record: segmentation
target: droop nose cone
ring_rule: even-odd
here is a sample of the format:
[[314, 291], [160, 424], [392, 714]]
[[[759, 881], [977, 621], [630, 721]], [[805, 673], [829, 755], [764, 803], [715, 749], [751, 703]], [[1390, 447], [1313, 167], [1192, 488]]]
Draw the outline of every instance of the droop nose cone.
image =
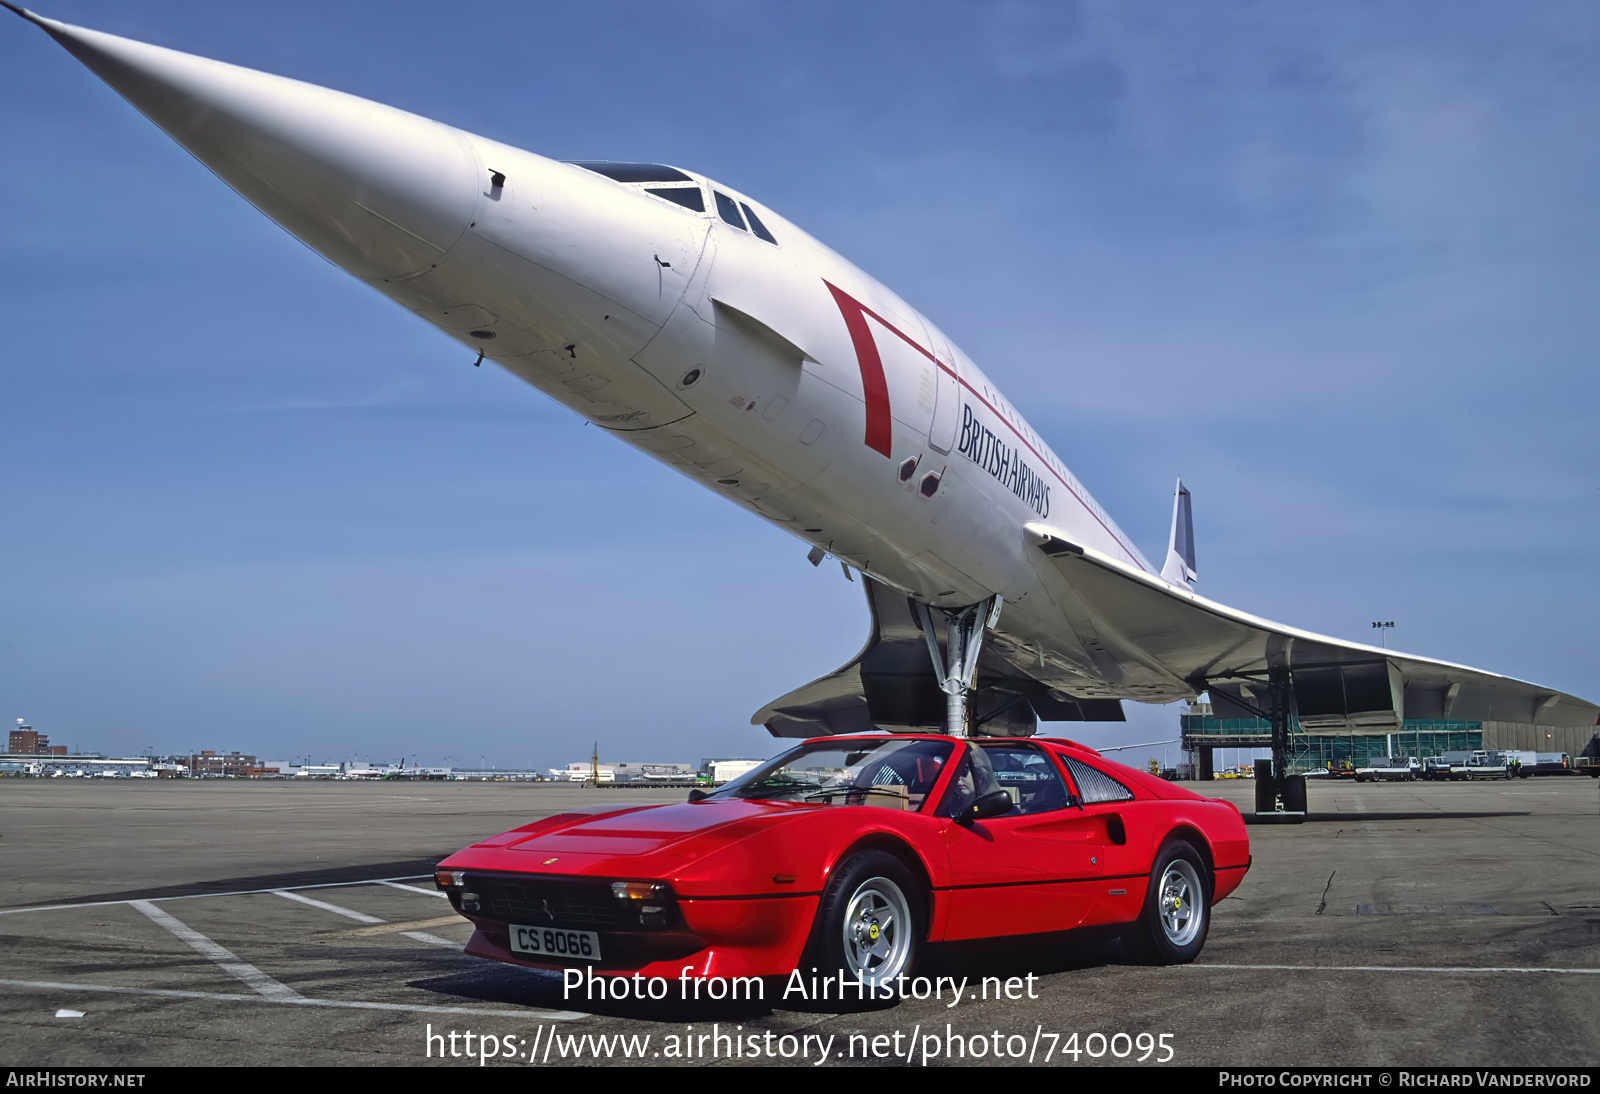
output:
[[26, 14], [85, 65], [254, 205], [331, 261], [362, 279], [396, 279], [424, 270], [454, 245], [467, 226], [479, 191], [476, 158], [458, 132], [440, 123], [344, 93]]

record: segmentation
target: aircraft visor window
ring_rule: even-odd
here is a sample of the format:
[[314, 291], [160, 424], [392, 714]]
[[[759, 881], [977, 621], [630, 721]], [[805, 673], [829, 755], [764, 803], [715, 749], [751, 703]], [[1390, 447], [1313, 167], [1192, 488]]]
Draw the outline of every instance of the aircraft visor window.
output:
[[777, 240], [765, 226], [748, 203], [739, 203], [747, 219], [751, 230], [758, 238], [773, 244], [777, 244]]
[[748, 230], [745, 224], [737, 205], [732, 199], [718, 191], [713, 191], [718, 212], [723, 220], [742, 230]]
[[693, 182], [692, 177], [672, 167], [656, 164], [609, 161], [566, 161], [574, 165], [623, 183]]
[[706, 212], [702, 192], [698, 186], [693, 187], [646, 187], [645, 192], [672, 202], [697, 212]]

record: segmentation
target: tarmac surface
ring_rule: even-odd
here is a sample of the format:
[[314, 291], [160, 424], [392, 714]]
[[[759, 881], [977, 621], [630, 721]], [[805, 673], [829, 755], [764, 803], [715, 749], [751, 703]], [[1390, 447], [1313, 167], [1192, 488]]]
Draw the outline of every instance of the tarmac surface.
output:
[[[431, 887], [432, 863], [469, 842], [581, 803], [683, 800], [683, 791], [604, 790], [546, 784], [13, 780], [0, 781], [0, 1056], [10, 1065], [480, 1065], [515, 1066], [766, 1063], [793, 1066], [896, 1063], [1080, 1066], [1169, 1062], [1212, 1066], [1595, 1065], [1600, 1057], [1600, 792], [1591, 778], [1551, 777], [1492, 783], [1312, 784], [1306, 824], [1251, 826], [1254, 865], [1238, 893], [1217, 905], [1207, 945], [1194, 965], [1164, 968], [1134, 965], [1116, 941], [1043, 939], [930, 953], [921, 972], [967, 980], [970, 995], [986, 977], [1014, 978], [1010, 998], [912, 999], [883, 1010], [839, 1012], [770, 995], [764, 1003], [596, 1002], [564, 998], [560, 978], [463, 956], [469, 927]], [[1251, 809], [1253, 782], [1211, 782], [1209, 792]]]

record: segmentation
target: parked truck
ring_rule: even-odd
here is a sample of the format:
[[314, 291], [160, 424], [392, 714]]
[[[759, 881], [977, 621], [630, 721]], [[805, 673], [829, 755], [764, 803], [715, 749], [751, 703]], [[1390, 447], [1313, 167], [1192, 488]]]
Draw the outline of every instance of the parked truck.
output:
[[1535, 775], [1565, 775], [1578, 774], [1568, 754], [1559, 752], [1537, 752], [1532, 767], [1531, 773]]
[[1421, 776], [1423, 763], [1416, 757], [1371, 757], [1367, 764], [1357, 769], [1355, 777], [1357, 782], [1376, 781], [1412, 781]]

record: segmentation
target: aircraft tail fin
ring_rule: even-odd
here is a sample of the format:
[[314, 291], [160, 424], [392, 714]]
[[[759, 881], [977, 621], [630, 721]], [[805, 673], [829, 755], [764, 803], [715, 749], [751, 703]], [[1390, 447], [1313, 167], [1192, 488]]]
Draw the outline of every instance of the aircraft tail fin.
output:
[[1176, 487], [1172, 522], [1168, 549], [1161, 576], [1170, 583], [1191, 590], [1197, 579], [1193, 535], [1193, 528], [1190, 492], [1179, 479]]

